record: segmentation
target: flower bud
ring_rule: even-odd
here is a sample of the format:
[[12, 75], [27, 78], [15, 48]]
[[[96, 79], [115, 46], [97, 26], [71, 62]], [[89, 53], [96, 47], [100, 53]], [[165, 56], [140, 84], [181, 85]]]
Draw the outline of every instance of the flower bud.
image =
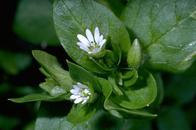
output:
[[142, 55], [141, 52], [141, 47], [138, 39], [135, 39], [133, 42], [133, 43], [130, 49], [129, 50], [128, 54], [127, 59], [128, 66], [132, 68], [136, 68], [137, 69], [140, 65]]

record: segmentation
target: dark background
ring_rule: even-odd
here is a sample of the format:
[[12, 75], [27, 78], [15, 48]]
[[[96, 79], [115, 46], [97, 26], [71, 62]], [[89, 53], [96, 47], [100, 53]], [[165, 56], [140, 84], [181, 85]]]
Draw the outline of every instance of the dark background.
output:
[[[10, 87], [14, 88], [8, 91], [2, 95], [0, 95], [0, 115], [16, 119], [20, 122], [12, 129], [17, 130], [22, 130], [26, 124], [27, 125], [30, 122], [35, 120], [36, 116], [36, 112], [35, 103], [16, 104], [7, 100], [8, 98], [12, 98], [21, 96], [23, 96], [15, 92], [15, 89], [20, 88], [23, 86], [30, 86], [35, 89], [32, 91], [39, 91], [41, 90], [37, 87], [39, 83], [44, 81], [44, 76], [40, 73], [38, 69], [39, 67], [38, 63], [33, 59], [31, 65], [26, 69], [20, 72], [17, 76], [8, 74], [3, 70], [0, 67], [0, 83], [5, 82], [7, 82], [13, 86]], [[0, 2], [0, 8], [0, 50], [4, 50], [14, 52], [22, 52], [27, 54], [31, 54], [31, 51], [35, 49], [44, 50], [54, 55], [59, 59], [64, 59], [68, 58], [65, 52], [61, 46], [55, 47], [44, 47], [44, 48], [38, 45], [35, 45], [27, 42], [18, 37], [13, 31], [13, 23], [15, 14], [19, 0], [5, 0]], [[0, 130], [4, 130], [1, 127], [0, 125]]]

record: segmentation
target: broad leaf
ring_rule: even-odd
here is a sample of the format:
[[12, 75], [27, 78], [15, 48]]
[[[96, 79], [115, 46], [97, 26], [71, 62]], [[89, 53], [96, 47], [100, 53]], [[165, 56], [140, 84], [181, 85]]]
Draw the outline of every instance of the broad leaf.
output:
[[40, 116], [36, 121], [36, 125], [35, 130], [111, 130], [125, 128], [130, 128], [130, 123], [129, 125], [126, 121], [124, 124], [124, 121], [117, 118], [111, 116], [106, 113], [101, 111], [101, 112], [96, 113], [96, 115], [92, 117], [93, 118], [88, 121], [80, 124], [75, 125], [71, 123], [70, 123], [66, 117], [50, 117], [46, 116], [44, 117]]
[[71, 58], [79, 64], [88, 69], [94, 72], [100, 73], [104, 73], [104, 70], [94, 62], [90, 59], [86, 52], [82, 51], [78, 46], [77, 44], [78, 40], [77, 38], [77, 34], [80, 34], [85, 35], [85, 31], [88, 27], [93, 33], [95, 28], [95, 27], [99, 27], [100, 31], [103, 35], [108, 41], [115, 50], [114, 49], [116, 55], [118, 55], [118, 49], [120, 46], [123, 55], [125, 56], [128, 51], [130, 46], [130, 42], [128, 33], [125, 28], [123, 24], [117, 19], [113, 13], [109, 10], [103, 6], [97, 3], [92, 0], [59, 0], [55, 2], [54, 7], [54, 18], [55, 26], [57, 33], [62, 45]]
[[100, 89], [96, 79], [94, 75], [80, 66], [70, 62], [68, 62], [69, 71], [70, 75], [74, 81], [75, 80], [77, 82], [79, 82], [89, 84], [90, 89], [93, 91], [94, 89], [98, 91], [100, 91]]
[[173, 72], [177, 72], [185, 70], [190, 66], [195, 59], [196, 51], [196, 32], [195, 28], [196, 24], [195, 12], [196, 14], [195, 5], [195, 0], [144, 0], [146, 1], [140, 0], [132, 0], [128, 4], [121, 17], [124, 22], [132, 34], [133, 35], [140, 40], [143, 45], [144, 52], [149, 56], [148, 62], [151, 67], [164, 70]]
[[67, 120], [73, 124], [76, 125], [83, 122], [87, 121], [91, 118], [92, 118], [93, 115], [97, 112], [96, 107], [91, 104], [86, 104], [84, 105], [74, 105], [71, 110], [67, 116]]
[[35, 130], [80, 130], [78, 129], [73, 129], [74, 125], [67, 121], [66, 117], [49, 117], [45, 116], [47, 117], [38, 117], [38, 120], [37, 118], [36, 123]]
[[29, 42], [36, 44], [40, 44], [42, 43], [44, 45], [43, 43], [50, 45], [58, 45], [59, 43], [55, 32], [53, 23], [52, 18], [52, 5], [49, 0], [20, 0], [16, 14], [14, 21], [14, 29], [15, 33], [23, 39]]
[[97, 1], [105, 6], [106, 6], [114, 12], [116, 16], [120, 16], [121, 14], [121, 13], [125, 7], [126, 3], [126, 0], [114, 0], [116, 1], [112, 0], [95, 0]]
[[126, 96], [118, 97], [114, 97], [114, 102], [115, 102], [121, 106], [126, 108], [129, 109], [138, 109], [143, 108], [150, 105], [155, 99], [157, 95], [157, 87], [156, 82], [154, 78], [150, 72], [145, 71], [141, 71], [139, 74], [139, 76], [137, 82], [132, 86], [128, 88], [130, 89], [124, 90], [124, 92]]
[[[113, 111], [114, 109], [116, 115], [117, 113], [118, 117], [121, 116], [124, 116], [122, 115], [121, 115], [121, 111], [123, 115], [124, 112], [127, 117], [129, 114], [132, 115], [137, 115], [149, 117], [154, 117], [158, 116], [156, 114], [152, 114], [144, 110], [139, 110], [127, 109], [123, 107], [121, 107], [111, 100], [112, 88], [112, 84], [106, 80], [101, 78], [99, 78], [99, 82], [102, 88], [103, 95], [105, 96], [104, 107], [105, 109], [109, 111]], [[119, 96], [118, 98], [120, 98]]]
[[44, 70], [45, 73], [48, 73], [45, 75], [50, 75], [50, 79], [51, 78], [58, 83], [58, 87], [59, 86], [65, 90], [66, 92], [70, 90], [71, 87], [72, 89], [72, 80], [70, 76], [68, 71], [63, 70], [55, 57], [43, 51], [35, 50], [32, 52], [34, 57], [40, 64]]

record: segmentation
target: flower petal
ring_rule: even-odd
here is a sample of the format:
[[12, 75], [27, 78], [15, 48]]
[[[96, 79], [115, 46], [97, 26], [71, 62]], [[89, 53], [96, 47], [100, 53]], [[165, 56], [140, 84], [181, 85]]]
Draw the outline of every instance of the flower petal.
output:
[[77, 95], [80, 91], [79, 87], [78, 89], [72, 89], [69, 91], [73, 94]]
[[83, 93], [84, 92], [86, 94], [90, 94], [90, 91], [88, 89], [84, 89]]
[[100, 42], [99, 41], [99, 35], [100, 37], [99, 29], [100, 28], [96, 27], [94, 33], [94, 38], [96, 43]]
[[70, 99], [74, 100], [72, 99], [76, 99], [80, 97], [81, 96], [75, 95], [71, 95], [70, 98]]
[[103, 36], [102, 34], [99, 38], [98, 43], [99, 43], [103, 40]]
[[101, 47], [97, 48], [94, 48], [91, 53], [94, 54], [98, 53], [101, 49]]
[[82, 103], [83, 104], [85, 104], [86, 103], [88, 99], [84, 99]]
[[80, 97], [78, 98], [73, 102], [76, 104], [80, 103], [83, 99], [84, 98]]
[[89, 46], [89, 42], [87, 38], [80, 34], [77, 35], [78, 40], [86, 46]]
[[103, 39], [103, 40], [99, 42], [100, 48], [102, 48], [102, 47], [106, 41], [106, 39]]
[[89, 41], [90, 42], [94, 42], [94, 39], [92, 34], [90, 30], [88, 29], [86, 29], [86, 35]]
[[81, 49], [87, 52], [89, 51], [89, 48], [87, 46], [80, 42], [77, 42], [77, 44], [80, 48]]
[[78, 87], [81, 88], [89, 88], [87, 86], [79, 82], [77, 82]]
[[70, 99], [75, 101], [73, 102], [76, 104], [81, 103], [83, 104], [87, 102], [91, 94], [90, 90], [89, 90], [88, 86], [85, 85], [79, 82], [78, 81], [76, 85], [73, 85], [73, 87], [70, 91], [71, 94]]

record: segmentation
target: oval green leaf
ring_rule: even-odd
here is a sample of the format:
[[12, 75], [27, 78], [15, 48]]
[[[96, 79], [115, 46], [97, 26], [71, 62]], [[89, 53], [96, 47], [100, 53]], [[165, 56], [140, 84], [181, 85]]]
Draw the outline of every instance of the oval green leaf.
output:
[[186, 70], [193, 62], [195, 60], [196, 52], [196, 26], [195, 11], [196, 13], [195, 4], [195, 0], [144, 0], [146, 1], [140, 0], [133, 0], [129, 2], [126, 8], [123, 12], [121, 17], [124, 22], [130, 31], [134, 36], [140, 40], [145, 52], [150, 56], [148, 61], [149, 65], [153, 68], [164, 70], [172, 72], [177, 72]]
[[125, 56], [128, 51], [130, 47], [130, 42], [128, 33], [125, 28], [121, 21], [117, 19], [113, 13], [105, 7], [99, 4], [92, 0], [57, 0], [54, 4], [54, 18], [55, 26], [57, 33], [62, 45], [71, 58], [79, 64], [88, 69], [94, 72], [100, 73], [104, 73], [103, 71], [96, 63], [89, 59], [89, 57], [86, 52], [82, 51], [78, 46], [77, 44], [78, 40], [77, 38], [77, 34], [80, 34], [85, 35], [85, 31], [88, 27], [93, 33], [96, 26], [97, 27], [98, 27], [101, 33], [102, 35], [103, 33], [104, 38], [109, 38], [111, 42], [111, 46], [116, 46], [121, 48], [122, 53]]

